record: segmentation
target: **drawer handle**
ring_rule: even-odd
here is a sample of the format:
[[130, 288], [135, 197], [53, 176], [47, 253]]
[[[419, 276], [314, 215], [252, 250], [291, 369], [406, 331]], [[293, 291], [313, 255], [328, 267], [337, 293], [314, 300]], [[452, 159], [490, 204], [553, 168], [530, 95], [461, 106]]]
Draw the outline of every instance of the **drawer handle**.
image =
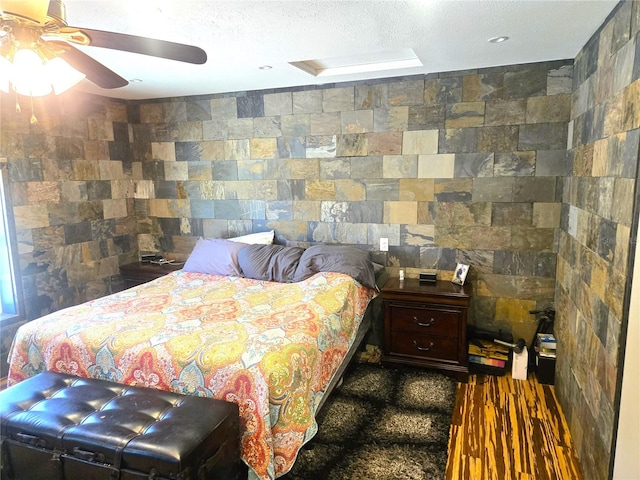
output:
[[20, 432], [16, 434], [17, 439], [21, 442], [30, 445], [43, 448], [46, 447], [46, 441], [40, 437]]
[[428, 347], [420, 347], [417, 342], [418, 341], [414, 340], [414, 346], [420, 351], [429, 351], [434, 345], [433, 341], [432, 343], [431, 341]]
[[97, 453], [85, 450], [75, 447], [73, 450], [73, 456], [80, 459], [88, 462], [101, 463], [105, 463], [105, 457], [102, 453]]
[[430, 319], [428, 323], [424, 323], [420, 322], [418, 318], [414, 316], [413, 319], [416, 324], [421, 327], [430, 327], [436, 320], [433, 318]]

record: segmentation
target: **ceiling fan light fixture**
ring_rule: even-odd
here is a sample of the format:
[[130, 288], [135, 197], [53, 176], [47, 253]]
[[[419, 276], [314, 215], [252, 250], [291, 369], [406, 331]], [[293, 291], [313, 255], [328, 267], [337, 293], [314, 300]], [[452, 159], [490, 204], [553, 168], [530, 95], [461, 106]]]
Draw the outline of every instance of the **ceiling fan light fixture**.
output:
[[2, 69], [0, 76], [0, 90], [8, 92], [8, 82], [16, 93], [26, 96], [44, 96], [54, 92], [57, 96], [83, 80], [85, 75], [69, 65], [65, 60], [36, 46], [35, 48], [21, 48], [12, 52], [6, 57], [2, 56], [0, 62]]
[[66, 61], [59, 57], [55, 57], [44, 65], [46, 70], [54, 92], [57, 95], [59, 95], [77, 84], [84, 79], [86, 75], [71, 67]]
[[45, 96], [52, 92], [52, 84], [46, 80], [45, 66], [41, 57], [36, 51], [28, 48], [17, 49], [13, 56], [13, 68], [11, 81], [14, 91], [21, 95], [28, 96]]

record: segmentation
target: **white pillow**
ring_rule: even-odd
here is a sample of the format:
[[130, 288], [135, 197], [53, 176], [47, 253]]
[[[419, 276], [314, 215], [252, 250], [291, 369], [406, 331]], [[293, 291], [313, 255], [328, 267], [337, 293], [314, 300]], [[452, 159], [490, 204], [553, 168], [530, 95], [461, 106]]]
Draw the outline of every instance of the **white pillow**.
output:
[[272, 245], [274, 240], [274, 230], [271, 231], [255, 233], [237, 237], [229, 238], [230, 241], [243, 243], [248, 244], [255, 244]]

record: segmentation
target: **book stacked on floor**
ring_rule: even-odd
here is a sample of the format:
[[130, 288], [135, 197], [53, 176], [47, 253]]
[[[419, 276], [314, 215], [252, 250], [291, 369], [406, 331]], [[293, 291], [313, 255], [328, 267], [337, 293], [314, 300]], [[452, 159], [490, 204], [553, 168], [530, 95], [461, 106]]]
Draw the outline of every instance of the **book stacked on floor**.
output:
[[470, 367], [475, 367], [475, 370], [481, 372], [502, 375], [506, 371], [509, 360], [509, 351], [508, 347], [497, 344], [492, 341], [481, 339], [472, 339], [469, 343], [468, 351], [469, 357]]
[[557, 344], [556, 340], [553, 334], [547, 333], [538, 333], [536, 336], [535, 349], [539, 356], [546, 358], [556, 358], [556, 354]]

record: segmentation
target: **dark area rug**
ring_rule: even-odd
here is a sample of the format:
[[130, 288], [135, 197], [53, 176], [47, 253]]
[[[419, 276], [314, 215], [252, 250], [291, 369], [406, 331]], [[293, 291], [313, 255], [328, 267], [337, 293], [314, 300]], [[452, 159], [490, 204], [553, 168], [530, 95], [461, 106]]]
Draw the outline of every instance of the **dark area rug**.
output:
[[300, 452], [292, 470], [280, 479], [285, 480], [313, 480], [317, 479], [338, 480], [420, 480], [443, 479], [445, 474], [450, 423], [455, 400], [456, 381], [436, 372], [407, 368], [390, 368], [369, 364], [354, 364], [346, 371], [343, 384], [333, 392], [318, 416], [319, 429], [317, 434]]

